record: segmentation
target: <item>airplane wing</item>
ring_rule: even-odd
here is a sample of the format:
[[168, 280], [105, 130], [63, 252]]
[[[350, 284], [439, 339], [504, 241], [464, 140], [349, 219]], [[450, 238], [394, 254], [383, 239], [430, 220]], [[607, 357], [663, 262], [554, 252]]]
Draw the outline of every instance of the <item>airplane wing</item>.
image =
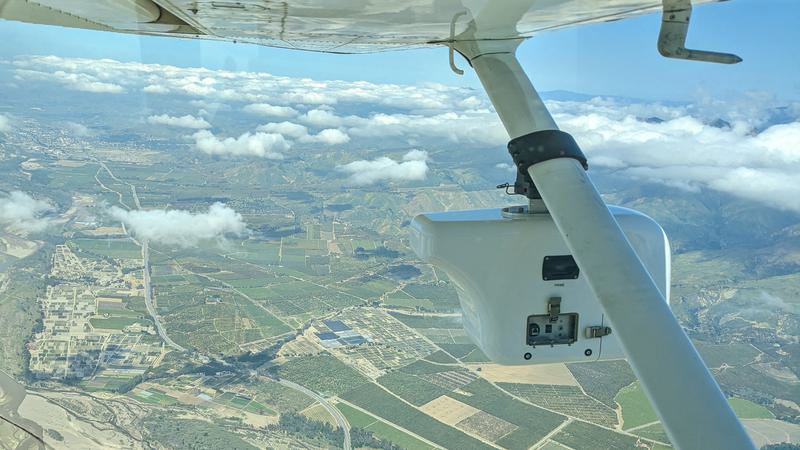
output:
[[[468, 33], [470, 39], [502, 40], [529, 37], [540, 32], [585, 24], [617, 20], [662, 10], [662, 0], [462, 0], [297, 0], [291, 1], [245, 0], [0, 0], [0, 18], [32, 23], [139, 34], [233, 41], [293, 49], [335, 53], [364, 53], [425, 47], [459, 40], [475, 17], [482, 17], [480, 34]], [[695, 4], [712, 2], [717, 0], [694, 0]]]

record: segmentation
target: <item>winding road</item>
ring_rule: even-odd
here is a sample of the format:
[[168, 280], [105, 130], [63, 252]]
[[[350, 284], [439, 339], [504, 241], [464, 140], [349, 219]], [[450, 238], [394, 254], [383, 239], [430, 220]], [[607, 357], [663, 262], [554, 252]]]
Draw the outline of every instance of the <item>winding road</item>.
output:
[[350, 427], [349, 423], [343, 414], [336, 408], [332, 405], [324, 398], [315, 392], [303, 386], [287, 380], [283, 379], [277, 381], [285, 386], [300, 392], [316, 400], [333, 416], [337, 423], [344, 433], [344, 439], [343, 450], [352, 450], [350, 431]]

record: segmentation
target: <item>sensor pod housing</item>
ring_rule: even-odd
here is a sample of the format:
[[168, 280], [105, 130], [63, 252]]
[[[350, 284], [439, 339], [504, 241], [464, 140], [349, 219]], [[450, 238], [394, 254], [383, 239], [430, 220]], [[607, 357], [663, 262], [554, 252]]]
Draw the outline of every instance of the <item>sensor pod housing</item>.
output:
[[[580, 268], [576, 263], [549, 214], [545, 213], [529, 213], [527, 206], [420, 214], [412, 221], [411, 246], [422, 260], [446, 272], [457, 290], [463, 313], [463, 326], [474, 343], [494, 362], [507, 365], [538, 364], [623, 359], [625, 354], [614, 334], [614, 325], [609, 321]], [[631, 209], [609, 206], [610, 210], [667, 301], [669, 297], [670, 267], [669, 242], [662, 228], [650, 217]]]

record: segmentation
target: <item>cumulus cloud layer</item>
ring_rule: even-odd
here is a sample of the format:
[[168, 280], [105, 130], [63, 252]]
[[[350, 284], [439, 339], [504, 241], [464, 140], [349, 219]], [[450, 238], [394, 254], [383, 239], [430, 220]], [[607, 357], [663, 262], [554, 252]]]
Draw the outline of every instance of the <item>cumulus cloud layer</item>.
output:
[[299, 138], [299, 141], [305, 143], [317, 143], [325, 145], [332, 146], [348, 143], [351, 140], [348, 134], [337, 129], [325, 129], [314, 135], [309, 135]]
[[349, 180], [356, 185], [369, 185], [384, 181], [409, 181], [425, 179], [428, 171], [428, 152], [417, 150], [411, 150], [403, 156], [402, 161], [397, 161], [387, 157], [382, 157], [372, 160], [360, 160], [339, 166], [335, 169], [349, 175]]
[[0, 114], [0, 133], [7, 133], [11, 131], [11, 129], [10, 120], [4, 115]]
[[178, 117], [165, 114], [159, 115], [152, 115], [147, 118], [147, 122], [151, 124], [165, 125], [183, 128], [194, 129], [203, 129], [210, 128], [211, 124], [202, 118], [190, 115], [186, 115]]
[[[351, 143], [378, 148], [408, 147], [502, 149], [509, 138], [484, 94], [468, 88], [457, 88], [432, 83], [412, 85], [381, 84], [354, 81], [324, 81], [277, 76], [265, 73], [187, 68], [151, 64], [27, 55], [11, 62], [19, 80], [58, 83], [69, 89], [115, 92], [139, 92], [186, 97], [189, 103], [197, 107], [246, 112], [278, 119], [242, 136], [221, 138], [205, 130], [194, 134], [195, 149], [211, 154], [280, 158], [291, 145], [334, 146]], [[703, 95], [692, 105], [663, 104], [596, 98], [586, 102], [546, 101], [561, 128], [573, 134], [589, 158], [591, 166], [646, 182], [655, 182], [696, 192], [711, 189], [792, 211], [800, 211], [800, 183], [795, 181], [800, 164], [800, 103], [784, 102], [763, 94], [750, 93], [730, 102]], [[360, 161], [368, 168], [382, 167], [385, 174], [408, 162], [381, 158], [373, 161]], [[418, 168], [426, 167], [423, 161], [417, 161]], [[513, 167], [495, 166], [513, 172]]]
[[209, 240], [223, 240], [227, 234], [240, 236], [246, 234], [246, 226], [241, 215], [229, 207], [221, 203], [215, 203], [205, 212], [193, 213], [188, 211], [156, 209], [152, 210], [134, 210], [130, 211], [115, 207], [111, 207], [108, 211], [111, 217], [122, 222], [135, 237], [163, 244], [184, 247], [196, 246], [200, 241]]
[[468, 110], [457, 112], [429, 112], [425, 114], [393, 113], [374, 113], [368, 116], [339, 116], [329, 109], [312, 109], [297, 119], [302, 122], [313, 127], [337, 127], [345, 130], [349, 135], [366, 139], [404, 138], [409, 140], [421, 139], [479, 146], [502, 146], [508, 141], [508, 136], [496, 114], [489, 110]]
[[13, 232], [39, 232], [44, 230], [50, 225], [50, 221], [45, 215], [54, 210], [53, 206], [49, 203], [45, 201], [36, 199], [24, 192], [18, 191], [13, 191], [8, 194], [0, 194], [0, 225]]
[[283, 106], [277, 106], [265, 103], [256, 103], [247, 105], [243, 109], [244, 111], [249, 113], [266, 116], [281, 117], [292, 117], [297, 115], [299, 113], [294, 108]]
[[55, 56], [19, 56], [13, 62], [16, 79], [57, 82], [69, 89], [116, 93], [128, 90], [157, 94], [179, 94], [218, 102], [239, 101], [255, 104], [264, 104], [264, 107], [251, 105], [251, 112], [271, 110], [270, 114], [282, 112], [278, 117], [289, 117], [290, 110], [269, 109], [265, 106], [295, 108], [299, 105], [309, 106], [347, 104], [368, 104], [414, 111], [441, 111], [486, 108], [487, 103], [483, 96], [477, 97], [472, 89], [454, 87], [432, 83], [413, 85], [379, 84], [362, 81], [324, 81], [278, 76], [260, 72], [241, 72], [200, 68], [182, 68], [173, 66], [132, 62], [121, 62], [109, 59], [64, 58]]
[[758, 120], [735, 120], [730, 123], [701, 116], [685, 107], [666, 107], [658, 105], [624, 105], [601, 100], [581, 104], [557, 103], [555, 118], [564, 130], [572, 133], [587, 155], [592, 166], [601, 167], [647, 182], [657, 182], [695, 192], [708, 189], [724, 192], [782, 209], [800, 212], [800, 184], [796, 176], [800, 167], [800, 121], [772, 125], [761, 131], [754, 127]]
[[284, 155], [280, 152], [288, 150], [290, 146], [281, 134], [258, 132], [253, 134], [245, 133], [236, 138], [229, 137], [220, 139], [209, 131], [203, 130], [194, 134], [195, 148], [200, 151], [212, 155], [247, 156], [259, 157], [269, 159], [283, 159]]

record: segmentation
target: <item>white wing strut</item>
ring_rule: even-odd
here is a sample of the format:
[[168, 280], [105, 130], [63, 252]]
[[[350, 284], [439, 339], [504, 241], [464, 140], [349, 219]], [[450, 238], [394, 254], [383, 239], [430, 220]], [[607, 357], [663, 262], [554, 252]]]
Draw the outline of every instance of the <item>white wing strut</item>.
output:
[[[755, 449], [752, 443], [711, 374], [672, 313], [659, 290], [642, 264], [580, 163], [572, 158], [556, 158], [530, 166], [529, 173], [545, 204], [578, 265], [603, 307], [637, 377], [660, 418], [673, 445], [682, 450], [722, 450]], [[458, 49], [470, 60], [511, 138], [515, 138], [537, 131], [558, 129], [555, 123], [515, 57], [516, 41], [487, 43], [493, 48], [481, 48], [477, 42]]]

